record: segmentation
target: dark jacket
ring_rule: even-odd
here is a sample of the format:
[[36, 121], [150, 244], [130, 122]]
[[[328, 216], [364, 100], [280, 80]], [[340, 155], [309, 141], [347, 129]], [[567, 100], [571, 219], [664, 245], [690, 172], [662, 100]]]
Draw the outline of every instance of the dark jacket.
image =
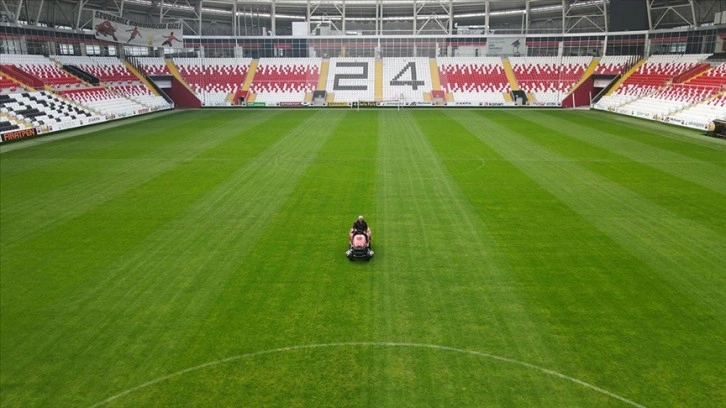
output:
[[353, 230], [356, 231], [366, 232], [368, 228], [367, 222], [364, 220], [359, 220], [357, 219], [354, 223], [352, 227]]

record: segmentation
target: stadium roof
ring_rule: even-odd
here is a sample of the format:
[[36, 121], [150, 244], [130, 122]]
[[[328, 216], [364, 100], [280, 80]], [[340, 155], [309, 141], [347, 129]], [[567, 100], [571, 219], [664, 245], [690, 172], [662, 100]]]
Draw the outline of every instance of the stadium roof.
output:
[[[250, 19], [255, 19], [258, 28], [274, 26], [276, 20], [278, 31], [283, 24], [288, 29], [293, 21], [346, 21], [353, 25], [368, 25], [382, 23], [395, 26], [397, 22], [425, 25], [434, 20], [444, 32], [451, 32], [451, 26], [477, 26], [511, 32], [607, 32], [607, 18], [611, 0], [3, 0], [0, 9], [4, 22], [24, 21], [33, 24], [46, 24], [54, 27], [87, 28], [92, 10], [99, 10], [144, 22], [155, 23], [178, 19], [184, 20], [192, 32], [216, 35], [243, 35], [241, 27], [249, 26]], [[725, 0], [640, 0], [648, 5], [652, 29], [685, 26], [693, 27], [713, 22], [714, 13], [726, 11]], [[208, 28], [207, 24], [229, 27], [224, 30]], [[401, 26], [393, 30], [407, 30]], [[437, 24], [428, 24], [435, 29]]]
[[[335, 16], [345, 9], [346, 17], [351, 18], [376, 15], [376, 5], [380, 5], [380, 9], [384, 16], [412, 16], [415, 8], [424, 13], [437, 12], [448, 12], [450, 8], [454, 16], [478, 15], [483, 16], [486, 12], [488, 2], [489, 11], [494, 15], [510, 13], [521, 15], [528, 5], [532, 11], [549, 11], [562, 14], [563, 0], [350, 0], [140, 0], [57, 0], [58, 2], [76, 6], [81, 3], [84, 8], [111, 11], [137, 11], [150, 12], [163, 9], [168, 16], [184, 15], [197, 12], [201, 4], [204, 13], [229, 13], [236, 7], [238, 12], [255, 11], [268, 11], [274, 6], [276, 18], [295, 17], [302, 18], [307, 16], [308, 10], [312, 8], [318, 15], [330, 12]], [[607, 4], [611, 0], [565, 0], [567, 8], [591, 8], [602, 7], [603, 3]]]

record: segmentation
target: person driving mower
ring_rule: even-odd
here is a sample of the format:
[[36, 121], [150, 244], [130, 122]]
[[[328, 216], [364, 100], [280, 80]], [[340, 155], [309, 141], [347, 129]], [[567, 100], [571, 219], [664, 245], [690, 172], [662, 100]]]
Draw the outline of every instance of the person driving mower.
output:
[[367, 223], [362, 215], [359, 215], [355, 222], [354, 222], [350, 231], [349, 235], [351, 242], [353, 237], [356, 232], [364, 233], [368, 245], [370, 245], [371, 233], [370, 229], [367, 224]]
[[371, 237], [371, 231], [366, 222], [363, 216], [359, 216], [349, 231], [349, 249], [345, 252], [349, 260], [360, 259], [370, 260], [374, 253], [370, 246]]

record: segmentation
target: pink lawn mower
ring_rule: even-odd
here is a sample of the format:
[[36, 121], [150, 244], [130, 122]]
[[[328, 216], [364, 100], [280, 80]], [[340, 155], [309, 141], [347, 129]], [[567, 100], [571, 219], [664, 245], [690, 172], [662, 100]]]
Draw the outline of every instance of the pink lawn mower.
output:
[[370, 245], [370, 228], [366, 231], [355, 231], [350, 234], [349, 239], [350, 246], [346, 253], [347, 258], [352, 261], [358, 259], [369, 260], [373, 257], [374, 253]]

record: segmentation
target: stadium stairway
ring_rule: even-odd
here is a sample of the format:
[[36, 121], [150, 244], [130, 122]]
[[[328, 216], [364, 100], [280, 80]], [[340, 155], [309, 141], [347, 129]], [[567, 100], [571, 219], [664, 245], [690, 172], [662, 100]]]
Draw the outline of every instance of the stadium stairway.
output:
[[640, 68], [646, 61], [646, 59], [640, 59], [625, 73], [619, 78], [613, 86], [609, 89], [605, 95], [611, 95], [621, 86], [623, 82]]
[[318, 84], [316, 89], [322, 91], [326, 90], [326, 86], [330, 62], [328, 58], [323, 58], [320, 67]]
[[3, 78], [9, 80], [15, 84], [17, 88], [21, 88], [26, 91], [30, 92], [35, 91], [35, 89], [17, 79], [12, 75], [1, 69], [0, 70], [0, 74], [1, 72]]
[[250, 64], [248, 72], [242, 87], [242, 91], [247, 92], [246, 102], [254, 102], [255, 98], [255, 94], [249, 91], [250, 87], [252, 83], [259, 64], [259, 59], [253, 59]]
[[430, 68], [432, 83], [432, 90], [436, 91], [441, 90], [441, 84], [439, 75], [439, 71], [436, 59], [434, 58], [430, 58]]
[[678, 83], [682, 83], [690, 81], [692, 79], [697, 77], [711, 69], [711, 65], [708, 63], [700, 63], [695, 66], [689, 70], [680, 74], [673, 78], [672, 83], [676, 84]]
[[174, 60], [168, 59], [166, 62], [166, 64], [173, 77], [177, 79], [181, 85], [182, 84], [190, 93], [196, 95], [196, 93], [185, 80], [184, 80], [173, 61]]
[[383, 100], [383, 63], [382, 59], [378, 58], [375, 62], [375, 102], [379, 102]]
[[[703, 85], [698, 83], [703, 79], [708, 78], [709, 72], [714, 71], [715, 73], [718, 67], [713, 67], [709, 64], [699, 64], [702, 65], [707, 65], [705, 68], [687, 78], [682, 81], [684, 84], [693, 85]], [[707, 84], [710, 85], [712, 84], [716, 86], [720, 84], [716, 84], [713, 83], [713, 79], [711, 80], [706, 79]], [[724, 82], [721, 86], [726, 85], [726, 79]], [[674, 79], [674, 83], [676, 82]]]
[[185, 107], [198, 108], [202, 106], [201, 100], [197, 94], [186, 82], [182, 77], [180, 73], [177, 69], [173, 61], [170, 58], [166, 63], [167, 68], [172, 75], [172, 86], [169, 95], [177, 107]]
[[582, 76], [577, 83], [575, 83], [568, 94], [568, 96], [583, 83], [592, 76], [596, 69], [599, 63], [599, 58], [593, 58], [593, 59], [588, 67], [585, 71]]
[[[316, 87], [316, 91], [325, 91], [329, 69], [330, 64], [330, 60], [327, 58], [323, 58], [320, 65], [318, 83]], [[312, 103], [313, 99], [313, 93], [311, 92], [305, 94], [305, 102]], [[330, 103], [330, 102], [334, 101], [334, 95], [326, 95], [326, 102]]]
[[514, 91], [520, 90], [512, 67], [510, 62], [508, 58], [502, 58], [502, 62], [504, 67], [505, 73], [510, 85], [511, 90]]
[[[599, 63], [599, 58], [593, 58], [588, 67], [578, 81], [568, 91], [562, 102], [562, 107], [568, 107], [589, 106], [591, 94], [594, 88], [593, 81], [589, 81], [596, 69]], [[573, 94], [576, 96], [573, 98]]]
[[15, 65], [7, 64], [9, 65], [2, 65], [1, 67], [3, 72], [6, 76], [10, 77], [16, 81], [20, 82], [24, 84], [33, 90], [43, 88], [44, 84], [40, 79], [36, 78]]
[[[425, 92], [424, 97], [424, 102], [433, 102], [434, 98], [433, 99], [434, 91], [441, 91], [441, 85], [438, 66], [436, 58], [430, 58], [429, 62], [430, 66], [430, 69], [432, 84], [431, 92]], [[447, 98], [446, 93], [445, 95], [445, 101]]]
[[134, 74], [135, 77], [148, 89], [156, 96], [160, 96], [155, 87], [151, 85], [147, 78], [143, 75], [127, 60], [123, 62], [127, 69]]

